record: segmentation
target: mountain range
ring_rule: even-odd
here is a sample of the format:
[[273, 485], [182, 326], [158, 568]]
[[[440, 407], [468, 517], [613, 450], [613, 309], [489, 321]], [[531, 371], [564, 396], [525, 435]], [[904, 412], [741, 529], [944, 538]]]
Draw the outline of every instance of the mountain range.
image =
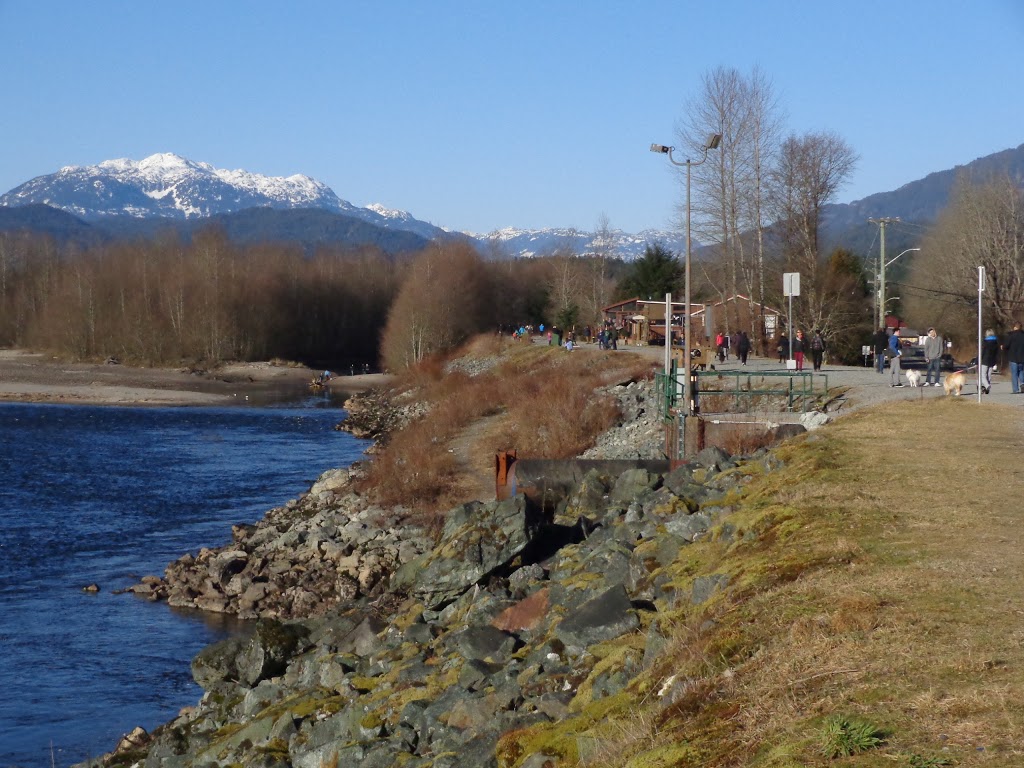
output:
[[[91, 166], [70, 166], [28, 181], [0, 197], [0, 228], [14, 228], [21, 218], [27, 228], [45, 230], [57, 236], [73, 232], [79, 237], [98, 239], [128, 235], [143, 236], [170, 227], [187, 234], [213, 220], [223, 225], [230, 236], [238, 241], [273, 240], [297, 241], [311, 247], [325, 242], [349, 245], [376, 245], [389, 252], [416, 251], [434, 239], [469, 238], [485, 252], [496, 257], [535, 256], [561, 249], [577, 253], [594, 252], [596, 235], [568, 229], [530, 230], [504, 229], [484, 236], [448, 231], [406, 213], [375, 204], [362, 208], [338, 197], [328, 186], [308, 176], [270, 177], [239, 170], [228, 171], [165, 152], [137, 161], [126, 159], [110, 160]], [[640, 256], [648, 243], [658, 241], [673, 249], [680, 248], [680, 234], [653, 230], [635, 234], [611, 232], [605, 249], [627, 260]], [[89, 225], [84, 228], [31, 208], [42, 205], [58, 209]]]
[[[118, 158], [90, 166], [71, 166], [35, 178], [0, 196], [0, 231], [27, 229], [86, 244], [128, 236], [145, 237], [172, 227], [186, 236], [215, 220], [237, 242], [278, 241], [297, 242], [310, 249], [322, 244], [353, 246], [373, 245], [391, 253], [418, 251], [431, 240], [469, 238], [488, 258], [525, 257], [555, 253], [609, 253], [630, 261], [641, 255], [648, 244], [657, 242], [678, 253], [685, 248], [681, 233], [650, 229], [632, 235], [618, 230], [601, 234], [565, 228], [534, 230], [506, 228], [485, 235], [448, 231], [406, 213], [377, 205], [361, 207], [339, 198], [328, 186], [308, 176], [270, 177], [241, 170], [228, 171], [165, 152], [137, 161]], [[899, 217], [912, 227], [886, 231], [893, 248], [916, 242], [921, 226], [932, 222], [947, 202], [957, 175], [964, 172], [980, 177], [1004, 172], [1024, 187], [1024, 144], [908, 183], [894, 191], [878, 193], [851, 203], [826, 206], [823, 241], [828, 246], [840, 245], [867, 254], [878, 228], [867, 220], [873, 217]]]

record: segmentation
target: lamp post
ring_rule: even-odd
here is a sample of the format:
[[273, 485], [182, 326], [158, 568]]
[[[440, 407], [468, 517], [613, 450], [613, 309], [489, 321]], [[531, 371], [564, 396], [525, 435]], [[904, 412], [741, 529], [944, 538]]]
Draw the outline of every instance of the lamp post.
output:
[[[691, 167], [706, 162], [709, 149], [718, 149], [723, 134], [713, 133], [707, 139], [702, 148], [702, 160], [695, 162], [688, 159], [682, 162], [675, 160], [672, 155], [674, 147], [651, 143], [650, 151], [665, 154], [673, 165], [686, 167], [686, 245], [684, 275], [684, 345], [683, 352], [685, 372], [684, 379], [684, 391], [685, 413], [688, 416], [692, 415], [691, 366], [691, 201]], [[667, 338], [666, 343], [670, 343]]]
[[918, 247], [904, 250], [892, 259], [886, 262], [881, 262], [879, 289], [879, 327], [885, 327], [885, 307], [886, 299], [885, 295], [886, 285], [885, 276], [886, 268], [908, 252], [917, 251], [922, 250]]

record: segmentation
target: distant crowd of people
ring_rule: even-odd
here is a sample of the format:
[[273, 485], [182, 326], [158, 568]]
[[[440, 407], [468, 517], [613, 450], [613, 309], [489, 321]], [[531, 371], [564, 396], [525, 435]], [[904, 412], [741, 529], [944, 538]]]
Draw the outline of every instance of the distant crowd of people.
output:
[[547, 344], [560, 346], [572, 350], [581, 343], [597, 343], [600, 349], [617, 350], [622, 330], [609, 320], [598, 328], [586, 324], [581, 330], [574, 327], [568, 331], [555, 326], [549, 327], [542, 323], [537, 325], [525, 324], [518, 326], [498, 326], [498, 337], [509, 335], [513, 341], [529, 341], [536, 337], [543, 339]]
[[[557, 327], [548, 327], [543, 324], [536, 325], [499, 326], [498, 336], [509, 335], [514, 341], [527, 340], [539, 336], [550, 345], [557, 345], [571, 351], [581, 343], [596, 343], [602, 350], [617, 350], [625, 330], [611, 321], [606, 321], [597, 328], [587, 325], [580, 329], [563, 330]], [[768, 350], [774, 349], [780, 364], [793, 359], [796, 371], [804, 371], [805, 361], [809, 358], [813, 371], [821, 371], [824, 364], [827, 346], [823, 333], [816, 329], [806, 336], [803, 330], [797, 330], [791, 341], [784, 332], [765, 340], [765, 345]], [[754, 350], [754, 345], [747, 331], [737, 331], [731, 334], [721, 331], [714, 338], [715, 353], [720, 364], [735, 358], [741, 365], [747, 365], [749, 357]]]

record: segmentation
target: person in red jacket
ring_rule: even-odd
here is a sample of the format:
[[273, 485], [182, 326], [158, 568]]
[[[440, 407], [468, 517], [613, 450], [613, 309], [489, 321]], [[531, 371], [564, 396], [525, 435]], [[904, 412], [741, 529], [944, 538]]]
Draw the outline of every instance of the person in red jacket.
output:
[[796, 371], [803, 371], [804, 356], [806, 343], [804, 337], [803, 331], [798, 330], [792, 346], [793, 353], [793, 357], [796, 362]]

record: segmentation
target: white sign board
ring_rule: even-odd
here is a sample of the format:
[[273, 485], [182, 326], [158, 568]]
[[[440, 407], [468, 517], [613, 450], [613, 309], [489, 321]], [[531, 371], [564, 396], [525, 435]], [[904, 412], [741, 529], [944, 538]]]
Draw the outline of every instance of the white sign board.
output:
[[776, 331], [776, 319], [777, 319], [775, 315], [764, 315], [765, 327], [765, 331], [767, 336], [774, 336]]
[[783, 280], [784, 296], [800, 296], [800, 273], [783, 273]]

